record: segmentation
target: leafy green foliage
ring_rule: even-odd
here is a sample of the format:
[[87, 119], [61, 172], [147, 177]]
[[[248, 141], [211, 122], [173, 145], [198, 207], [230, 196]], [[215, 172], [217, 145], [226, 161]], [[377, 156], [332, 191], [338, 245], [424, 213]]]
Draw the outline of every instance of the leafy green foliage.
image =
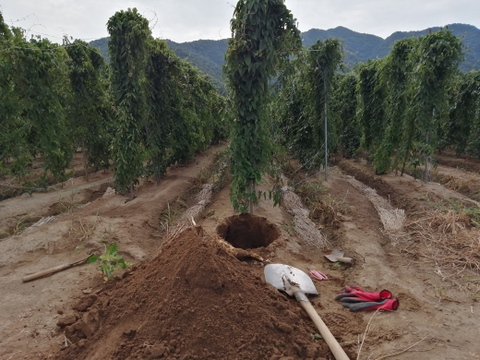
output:
[[359, 76], [359, 93], [361, 101], [361, 109], [360, 122], [363, 128], [363, 145], [365, 149], [375, 151], [383, 137], [387, 122], [387, 116], [385, 108], [385, 103], [386, 93], [385, 86], [382, 82], [381, 74], [382, 74], [384, 63], [382, 58], [377, 60], [373, 60], [361, 65], [358, 72]]
[[117, 245], [116, 243], [113, 243], [107, 247], [105, 244], [105, 252], [101, 255], [92, 255], [87, 259], [86, 263], [89, 264], [94, 263], [98, 263], [99, 268], [105, 276], [105, 280], [112, 279], [114, 270], [118, 267], [126, 269], [129, 263], [124, 260], [122, 256], [118, 254]]
[[125, 12], [119, 12], [109, 20], [108, 26], [111, 36], [109, 43], [112, 77], [112, 88], [117, 110], [116, 136], [113, 143], [113, 152], [115, 164], [115, 182], [117, 191], [124, 193], [132, 190], [141, 175], [153, 175], [158, 181], [167, 168], [176, 162], [182, 163], [191, 159], [195, 153], [216, 141], [223, 140], [226, 127], [222, 115], [224, 102], [210, 82], [188, 63], [182, 61], [169, 50], [164, 41], [153, 40], [148, 29], [148, 22], [135, 9]]
[[451, 99], [452, 105], [449, 120], [445, 127], [445, 146], [453, 146], [458, 155], [467, 154], [480, 157], [480, 75], [480, 71], [464, 74], [459, 74], [451, 89]]
[[208, 80], [189, 64], [181, 60], [169, 49], [164, 41], [152, 40], [149, 45], [149, 55], [147, 67], [147, 93], [148, 111], [144, 129], [144, 140], [148, 159], [147, 174], [153, 174], [158, 181], [168, 167], [176, 162], [185, 162], [191, 159], [196, 152], [225, 139], [228, 133], [228, 129], [223, 115], [225, 104], [224, 98], [219, 95], [216, 89]]
[[[335, 149], [338, 143], [338, 137], [336, 129], [339, 115], [329, 109], [328, 102], [334, 88], [335, 74], [342, 60], [342, 49], [341, 42], [336, 39], [330, 39], [323, 42], [318, 42], [291, 63], [292, 68], [288, 68], [279, 78], [276, 96], [272, 106], [272, 116], [275, 120], [276, 135], [280, 142], [299, 158], [306, 168], [311, 169], [325, 162], [325, 148], [327, 147], [327, 154]], [[338, 99], [334, 99], [335, 106], [339, 104]]]
[[467, 142], [468, 145], [466, 151], [477, 158], [480, 158], [480, 72], [478, 71], [472, 74], [471, 79], [467, 82], [469, 83], [468, 88], [474, 98], [471, 102], [468, 107], [471, 113], [470, 122], [470, 135]]
[[329, 94], [332, 92], [334, 76], [341, 62], [343, 55], [343, 51], [341, 43], [338, 39], [328, 39], [323, 42], [318, 41], [308, 49], [307, 66], [306, 76], [308, 100], [313, 106], [313, 117], [310, 122], [313, 133], [314, 141], [310, 146], [314, 149], [323, 149], [323, 156], [320, 156], [316, 159], [321, 159], [328, 155], [330, 149], [335, 149], [338, 141], [333, 126], [333, 121], [329, 121], [328, 110], [328, 106]]
[[368, 63], [360, 67], [359, 73], [360, 81], [360, 92], [363, 106], [361, 110], [364, 130], [364, 146], [374, 152], [374, 163], [376, 172], [380, 174], [397, 167], [402, 163], [402, 175], [408, 163], [413, 167], [417, 173], [421, 164], [425, 165], [424, 180], [429, 181], [429, 168], [435, 149], [439, 147], [439, 135], [444, 127], [448, 112], [447, 92], [454, 75], [458, 70], [458, 65], [462, 55], [461, 42], [449, 30], [442, 30], [416, 39], [407, 39], [397, 42], [387, 58]]
[[448, 111], [448, 102], [447, 93], [462, 56], [461, 42], [449, 30], [442, 30], [417, 39], [407, 39], [397, 42], [387, 58], [365, 64], [359, 68], [360, 85], [359, 87], [363, 106], [361, 110], [365, 147], [373, 152], [376, 172], [380, 174], [397, 167], [402, 163], [402, 175], [407, 164], [411, 164], [417, 173], [421, 164], [425, 165], [424, 180], [429, 181], [429, 168], [434, 152], [440, 145], [439, 136], [444, 132]]
[[377, 174], [382, 174], [398, 166], [396, 161], [392, 166], [392, 157], [394, 153], [399, 151], [399, 147], [406, 142], [406, 136], [408, 136], [408, 131], [403, 127], [409, 99], [408, 96], [409, 74], [411, 74], [413, 65], [409, 58], [411, 53], [415, 48], [417, 40], [410, 38], [397, 41], [393, 47], [390, 54], [385, 58], [385, 66], [383, 70], [383, 83], [386, 89], [386, 96], [384, 105], [386, 109], [388, 117], [388, 123], [382, 140], [374, 155], [374, 166]]
[[47, 171], [51, 172], [57, 180], [61, 180], [70, 164], [74, 149], [83, 148], [86, 168], [107, 168], [113, 158], [117, 192], [124, 193], [131, 191], [141, 176], [154, 174], [158, 181], [169, 165], [191, 160], [195, 153], [223, 140], [228, 136], [229, 125], [224, 116], [226, 101], [208, 79], [188, 63], [179, 59], [164, 42], [151, 37], [148, 22], [134, 9], [115, 13], [107, 23], [110, 34], [110, 66], [106, 66], [100, 52], [80, 40], [70, 41], [65, 38], [62, 47], [38, 38], [25, 41], [22, 29], [10, 28], [0, 19], [0, 141], [0, 175], [26, 176], [31, 162], [39, 155], [46, 166], [41, 182], [48, 183]]
[[[448, 113], [447, 92], [450, 82], [458, 69], [458, 65], [462, 57], [462, 48], [460, 40], [447, 30], [442, 30], [418, 39], [417, 47], [411, 54], [411, 60], [415, 65], [415, 76], [412, 76], [410, 84], [411, 100], [416, 106], [408, 106], [407, 121], [408, 137], [404, 154], [402, 174], [407, 161], [411, 156], [413, 148], [417, 154], [416, 157], [423, 159], [425, 166], [424, 180], [429, 181], [429, 170], [428, 166], [431, 161], [434, 151], [438, 144], [438, 132], [441, 126], [441, 122], [445, 120]], [[421, 144], [415, 150], [414, 143]]]
[[117, 111], [116, 115], [117, 121], [117, 133], [113, 143], [113, 152], [115, 167], [115, 186], [117, 191], [121, 193], [132, 191], [142, 173], [143, 150], [141, 138], [142, 124], [144, 120], [146, 108], [145, 95], [147, 42], [150, 36], [150, 31], [147, 20], [140, 15], [136, 8], [118, 12], [110, 18], [107, 24], [107, 28], [110, 34], [109, 51], [110, 55], [112, 90]]
[[67, 128], [66, 110], [69, 104], [70, 96], [68, 73], [69, 61], [65, 49], [44, 39], [34, 38], [27, 42], [24, 38], [23, 33], [20, 29], [10, 29], [4, 25], [1, 17], [2, 23], [0, 49], [0, 115], [2, 119], [0, 126], [0, 168], [7, 169], [14, 175], [24, 175], [27, 167], [36, 155], [42, 154], [44, 161], [45, 176], [48, 171], [58, 180], [62, 180], [73, 153], [73, 149]]
[[281, 73], [276, 85], [276, 92], [271, 101], [270, 108], [270, 113], [273, 120], [272, 126], [275, 142], [284, 146], [290, 153], [296, 155], [305, 165], [312, 157], [312, 150], [315, 157], [319, 149], [313, 149], [308, 145], [314, 142], [313, 133], [311, 130], [309, 121], [310, 115], [313, 112], [312, 105], [307, 99], [308, 98], [306, 81], [304, 80], [306, 64], [305, 57], [301, 56], [293, 60], [290, 68]]
[[358, 104], [357, 88], [358, 80], [354, 74], [337, 75], [333, 84], [335, 87], [333, 92], [332, 113], [336, 115], [337, 122], [335, 130], [339, 139], [339, 145], [338, 149], [339, 153], [347, 158], [355, 157], [359, 148], [361, 140], [361, 129], [356, 115]]
[[282, 0], [240, 0], [235, 7], [234, 18], [231, 22], [232, 36], [227, 49], [225, 71], [230, 91], [234, 121], [231, 134], [232, 170], [231, 200], [235, 210], [246, 212], [249, 206], [257, 201], [257, 195], [254, 188], [255, 183], [260, 181], [270, 155], [269, 136], [266, 115], [266, 106], [269, 94], [269, 81], [275, 74], [275, 68], [282, 58], [286, 58], [293, 48], [299, 47], [300, 43], [299, 32], [294, 23], [294, 19]]
[[111, 142], [108, 126], [110, 122], [109, 100], [105, 82], [103, 77], [104, 73], [104, 60], [97, 49], [80, 40], [76, 40], [65, 48], [71, 60], [70, 78], [74, 99], [71, 106], [71, 124], [70, 128], [74, 136], [75, 146], [83, 148], [85, 160], [85, 172], [88, 181], [88, 164], [92, 165], [96, 168], [107, 168], [109, 164], [108, 148]]
[[172, 161], [173, 154], [170, 134], [172, 133], [176, 119], [182, 119], [181, 113], [182, 109], [181, 102], [181, 91], [177, 85], [177, 80], [181, 74], [178, 58], [168, 49], [165, 42], [158, 40], [150, 41], [149, 59], [147, 65], [147, 75], [148, 83], [147, 102], [150, 104], [148, 112], [147, 121], [145, 125], [145, 134], [149, 156], [149, 162], [147, 165], [147, 173], [152, 173], [158, 182]]
[[[479, 73], [457, 74], [458, 65], [461, 60], [461, 41], [445, 29], [423, 37], [399, 40], [385, 59], [372, 61], [357, 67], [356, 72], [341, 75], [337, 71], [342, 57], [340, 41], [333, 39], [317, 42], [307, 51], [290, 55], [301, 46], [292, 16], [281, 0], [242, 0], [237, 4], [226, 59], [225, 75], [229, 84], [231, 112], [225, 113], [226, 102], [206, 76], [171, 51], [165, 42], [151, 38], [147, 22], [135, 9], [117, 13], [109, 20], [111, 63], [107, 68], [98, 52], [79, 40], [59, 46], [41, 38], [26, 40], [22, 29], [10, 28], [0, 18], [0, 175], [25, 176], [32, 161], [40, 155], [46, 162], [41, 184], [48, 184], [48, 171], [58, 180], [64, 177], [74, 150], [80, 146], [86, 150], [86, 165], [98, 168], [107, 167], [113, 155], [117, 190], [123, 192], [131, 191], [140, 177], [154, 175], [158, 181], [169, 165], [189, 161], [195, 153], [231, 135], [232, 182], [231, 199], [235, 209], [243, 212], [263, 194], [254, 190], [266, 170], [276, 177], [273, 167], [282, 161], [280, 143], [300, 159], [305, 167], [314, 167], [322, 163], [327, 133], [328, 152], [338, 151], [346, 157], [355, 156], [362, 138], [378, 173], [409, 166], [420, 175], [420, 166], [429, 164], [434, 150], [452, 145], [459, 154], [480, 155]], [[340, 38], [347, 29], [335, 29]], [[220, 52], [216, 45], [211, 44], [217, 57]]]

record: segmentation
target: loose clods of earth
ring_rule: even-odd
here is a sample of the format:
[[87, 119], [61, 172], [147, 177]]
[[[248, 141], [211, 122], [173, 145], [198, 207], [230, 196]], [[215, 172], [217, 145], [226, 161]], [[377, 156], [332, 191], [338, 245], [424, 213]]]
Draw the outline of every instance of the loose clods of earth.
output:
[[[268, 359], [316, 359], [328, 351], [325, 344], [310, 335], [315, 332], [314, 326], [296, 303], [265, 283], [262, 277], [263, 267], [240, 261], [220, 246], [217, 240], [192, 227], [165, 242], [156, 257], [137, 268], [121, 280], [112, 282], [98, 297], [89, 294], [76, 307], [78, 321], [65, 327], [65, 333], [71, 344], [58, 352], [57, 359]], [[91, 304], [86, 310], [84, 304]]]

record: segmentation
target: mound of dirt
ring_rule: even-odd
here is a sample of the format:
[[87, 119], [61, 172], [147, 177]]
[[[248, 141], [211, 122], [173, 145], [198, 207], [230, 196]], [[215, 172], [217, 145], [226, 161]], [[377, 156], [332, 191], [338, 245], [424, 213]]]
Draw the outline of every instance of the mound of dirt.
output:
[[67, 315], [72, 320], [59, 322], [59, 326], [63, 326], [68, 345], [57, 352], [56, 359], [300, 359], [318, 359], [330, 352], [323, 341], [316, 341], [312, 335], [317, 332], [312, 322], [296, 302], [264, 282], [262, 266], [241, 262], [210, 236], [203, 233], [202, 227], [188, 229], [175, 237], [165, 241], [156, 257], [127, 273], [125, 277], [112, 282], [100, 294], [84, 297], [74, 308], [76, 313]]

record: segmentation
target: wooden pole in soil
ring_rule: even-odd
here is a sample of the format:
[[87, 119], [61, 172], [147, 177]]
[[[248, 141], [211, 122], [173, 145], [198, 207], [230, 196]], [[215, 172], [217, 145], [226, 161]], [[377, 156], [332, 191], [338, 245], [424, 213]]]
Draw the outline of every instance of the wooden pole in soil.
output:
[[328, 120], [327, 115], [328, 111], [327, 104], [327, 80], [325, 75], [324, 84], [324, 110], [325, 122], [324, 120], [325, 126], [325, 177], [325, 181], [327, 181], [328, 171]]
[[[254, 180], [251, 179], [249, 182], [249, 190], [250, 194], [255, 195], [255, 184]], [[254, 199], [250, 198], [249, 203], [249, 213], [252, 214], [253, 214], [253, 200]]]

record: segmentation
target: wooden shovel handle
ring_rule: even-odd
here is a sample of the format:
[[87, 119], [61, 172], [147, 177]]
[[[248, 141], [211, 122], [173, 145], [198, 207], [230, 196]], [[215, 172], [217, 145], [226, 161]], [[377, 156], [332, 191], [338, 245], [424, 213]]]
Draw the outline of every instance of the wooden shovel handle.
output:
[[348, 257], [340, 257], [336, 259], [338, 260], [336, 261], [344, 263], [353, 264], [354, 262], [354, 260], [352, 258]]
[[22, 282], [27, 282], [35, 280], [43, 277], [48, 276], [67, 269], [81, 264], [85, 263], [88, 258], [83, 260], [82, 260], [72, 263], [64, 264], [45, 270], [32, 274], [24, 276], [22, 279]]
[[299, 302], [302, 307], [307, 313], [311, 319], [315, 324], [321, 335], [324, 339], [329, 347], [336, 360], [349, 360], [348, 356], [335, 338], [330, 331], [317, 312], [313, 307], [309, 300], [300, 300]]

